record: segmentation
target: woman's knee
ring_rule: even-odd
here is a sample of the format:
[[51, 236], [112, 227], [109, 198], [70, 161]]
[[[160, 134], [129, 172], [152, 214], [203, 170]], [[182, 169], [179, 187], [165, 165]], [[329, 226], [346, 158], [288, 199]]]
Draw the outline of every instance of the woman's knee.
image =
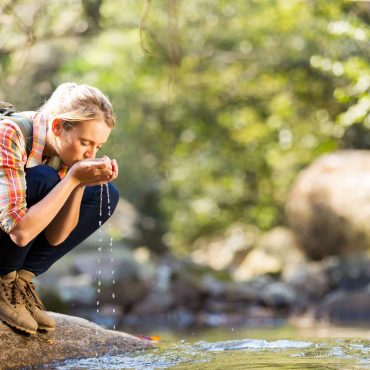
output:
[[60, 178], [57, 171], [53, 168], [49, 166], [45, 165], [39, 165], [26, 169], [26, 181], [38, 182], [39, 183], [44, 183], [48, 185], [51, 184], [55, 186], [60, 180]]
[[57, 171], [53, 168], [49, 166], [45, 165], [40, 165], [26, 169], [27, 196], [27, 200], [34, 199], [39, 199], [45, 196], [60, 182], [60, 178]]

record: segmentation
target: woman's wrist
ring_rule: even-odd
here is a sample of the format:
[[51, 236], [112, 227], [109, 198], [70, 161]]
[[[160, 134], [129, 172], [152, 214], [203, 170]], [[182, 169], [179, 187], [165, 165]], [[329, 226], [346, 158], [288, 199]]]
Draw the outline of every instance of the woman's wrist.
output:
[[67, 181], [71, 183], [74, 188], [78, 187], [82, 185], [81, 181], [76, 177], [73, 175], [72, 171], [68, 171], [66, 176], [65, 178]]

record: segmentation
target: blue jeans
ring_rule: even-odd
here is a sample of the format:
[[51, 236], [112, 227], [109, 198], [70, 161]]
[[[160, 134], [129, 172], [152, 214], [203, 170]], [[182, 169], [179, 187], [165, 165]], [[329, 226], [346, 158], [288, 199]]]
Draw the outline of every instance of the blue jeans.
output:
[[[104, 186], [102, 205], [102, 214], [100, 217], [100, 201], [101, 185], [85, 187], [81, 205], [78, 224], [65, 241], [56, 246], [51, 246], [47, 241], [43, 231], [25, 247], [19, 247], [12, 241], [9, 235], [0, 230], [0, 276], [16, 270], [23, 269], [33, 272], [36, 275], [43, 273], [54, 263], [84, 240], [99, 228], [99, 221], [105, 222], [109, 219], [107, 203], [107, 195], [106, 186]], [[27, 189], [26, 196], [28, 208], [37, 203], [42, 199], [57, 185], [60, 180], [57, 172], [51, 167], [44, 165], [41, 165], [26, 169], [26, 177]], [[113, 213], [117, 205], [119, 198], [119, 194], [117, 189], [113, 185], [109, 183], [110, 213]]]

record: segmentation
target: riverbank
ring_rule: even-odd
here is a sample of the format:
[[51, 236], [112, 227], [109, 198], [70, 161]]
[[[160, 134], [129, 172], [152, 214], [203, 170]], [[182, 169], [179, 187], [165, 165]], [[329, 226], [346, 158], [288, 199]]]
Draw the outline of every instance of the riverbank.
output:
[[[196, 262], [190, 258], [180, 259], [170, 255], [156, 256], [144, 247], [133, 249], [117, 242], [112, 250], [96, 242], [72, 252], [45, 274], [37, 278], [37, 286], [48, 309], [85, 318], [109, 328], [132, 328], [136, 330], [166, 327], [180, 330], [184, 328], [228, 326], [243, 327], [271, 327], [287, 323], [290, 319], [304, 318], [312, 323], [319, 322], [341, 325], [353, 325], [370, 322], [370, 297], [367, 290], [370, 285], [370, 263], [366, 255], [353, 255], [345, 258], [331, 257], [318, 262], [295, 259], [283, 252], [278, 256], [269, 254], [270, 265], [263, 266], [263, 258], [258, 272], [242, 281], [235, 278], [235, 271], [240, 271], [242, 264], [234, 262], [220, 270]], [[272, 272], [276, 265], [271, 262], [273, 258], [280, 261], [280, 270]], [[258, 266], [249, 252], [244, 260], [249, 256], [256, 271]], [[278, 233], [287, 235], [287, 231], [280, 229], [275, 232], [275, 238]], [[269, 246], [274, 245], [270, 238]], [[262, 266], [266, 272], [261, 272]]]

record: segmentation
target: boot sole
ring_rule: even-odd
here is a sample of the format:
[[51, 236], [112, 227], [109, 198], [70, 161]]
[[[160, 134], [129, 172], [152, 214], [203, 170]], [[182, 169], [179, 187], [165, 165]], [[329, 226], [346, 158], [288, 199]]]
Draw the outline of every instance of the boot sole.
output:
[[0, 314], [0, 320], [13, 327], [21, 331], [23, 331], [29, 334], [36, 334], [37, 330], [28, 329], [20, 326], [7, 318]]
[[42, 330], [51, 331], [55, 331], [55, 327], [52, 328], [48, 327], [38, 326], [38, 329]]

